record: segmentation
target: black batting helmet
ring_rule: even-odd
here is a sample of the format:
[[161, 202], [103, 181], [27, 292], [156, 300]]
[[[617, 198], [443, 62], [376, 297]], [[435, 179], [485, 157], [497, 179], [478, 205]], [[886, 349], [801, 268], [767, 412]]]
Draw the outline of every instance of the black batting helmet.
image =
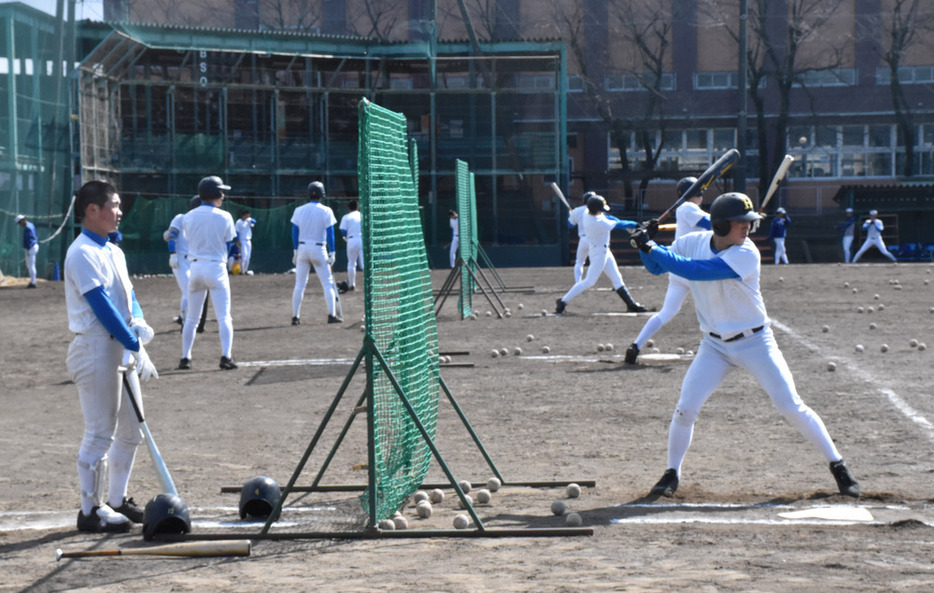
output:
[[189, 209], [194, 209], [201, 205], [202, 201], [201, 197], [197, 195], [192, 197], [189, 203]]
[[151, 541], [156, 534], [182, 534], [189, 533], [191, 529], [190, 517], [186, 504], [180, 497], [174, 494], [163, 493], [156, 496], [146, 504], [143, 517], [143, 536], [146, 541]]
[[756, 221], [762, 218], [756, 211], [751, 200], [747, 195], [737, 192], [728, 192], [717, 197], [711, 205], [710, 212], [712, 229], [719, 236], [726, 236], [730, 230], [730, 221]]
[[[687, 176], [678, 181], [677, 186], [677, 193], [679, 197], [685, 194], [692, 185], [697, 182], [697, 178], [692, 176]], [[695, 196], [700, 194], [701, 196], [703, 193], [703, 189], [698, 189], [694, 194]]]
[[248, 516], [256, 518], [267, 518], [272, 512], [280, 498], [280, 487], [274, 479], [264, 476], [256, 476], [247, 481], [242, 487], [239, 508], [239, 513], [242, 520]]
[[308, 185], [307, 189], [309, 198], [319, 200], [323, 200], [325, 197], [325, 188], [322, 182], [318, 181], [313, 181]]
[[589, 213], [593, 214], [597, 214], [601, 212], [606, 212], [610, 210], [610, 208], [603, 196], [593, 193], [587, 199], [586, 205]]
[[199, 182], [198, 189], [198, 195], [203, 200], [213, 200], [222, 196], [222, 192], [230, 190], [232, 188], [224, 184], [221, 178], [217, 176], [209, 176], [204, 178]]
[[599, 195], [595, 192], [593, 191], [589, 191], [584, 193], [581, 197], [581, 201], [583, 205], [586, 205], [590, 197], [596, 196]]

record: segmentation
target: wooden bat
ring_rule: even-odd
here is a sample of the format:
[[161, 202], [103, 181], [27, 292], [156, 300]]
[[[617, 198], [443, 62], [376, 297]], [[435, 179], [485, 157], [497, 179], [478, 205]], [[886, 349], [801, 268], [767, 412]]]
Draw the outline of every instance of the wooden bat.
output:
[[568, 209], [569, 211], [573, 209], [566, 198], [562, 191], [556, 182], [553, 182], [550, 184], [552, 189], [555, 194]]
[[785, 177], [794, 159], [793, 155], [786, 154], [779, 166], [772, 180], [765, 197], [757, 213], [761, 215], [767, 205], [772, 197], [776, 192], [780, 184]]
[[696, 193], [704, 190], [717, 178], [721, 176], [736, 164], [741, 156], [738, 150], [734, 148], [725, 153], [713, 164], [699, 176], [697, 180], [691, 185], [677, 201], [658, 217], [658, 222], [660, 223], [670, 216], [681, 204]]
[[232, 540], [230, 541], [199, 541], [168, 544], [148, 547], [74, 551], [55, 550], [57, 562], [63, 558], [104, 557], [139, 555], [186, 557], [246, 556], [251, 556], [252, 540]]
[[662, 231], [672, 231], [676, 229], [677, 225], [674, 223], [665, 223], [667, 224], [663, 224], [659, 225], [659, 230]]
[[126, 374], [127, 370], [123, 372], [123, 382], [143, 432], [155, 469], [156, 467], [157, 476], [164, 493], [178, 495], [175, 485], [163, 459], [147, 425], [137, 401], [137, 395], [132, 388]]

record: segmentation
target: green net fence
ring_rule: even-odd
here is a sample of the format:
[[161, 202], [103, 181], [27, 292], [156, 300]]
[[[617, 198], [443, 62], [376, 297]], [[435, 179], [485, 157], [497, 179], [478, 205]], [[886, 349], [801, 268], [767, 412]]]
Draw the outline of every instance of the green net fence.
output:
[[[366, 362], [372, 385], [369, 401], [374, 428], [375, 457], [371, 473], [375, 480], [375, 506], [378, 519], [389, 518], [422, 482], [429, 468], [431, 453], [390, 379], [390, 372], [434, 440], [440, 388], [437, 329], [434, 315], [430, 275], [406, 135], [406, 119], [402, 116], [365, 100], [359, 106], [359, 140], [358, 167], [365, 261], [366, 333], [388, 364], [386, 369], [370, 358]], [[364, 508], [370, 509], [369, 491], [362, 499]]]
[[473, 279], [467, 266], [473, 266], [475, 259], [472, 252], [472, 224], [475, 217], [472, 216], [471, 183], [472, 176], [465, 161], [456, 159], [455, 184], [458, 218], [458, 232], [460, 239], [458, 247], [458, 255], [462, 262], [460, 273], [461, 277], [458, 306], [462, 319], [472, 315], [473, 309], [472, 298], [474, 291]]

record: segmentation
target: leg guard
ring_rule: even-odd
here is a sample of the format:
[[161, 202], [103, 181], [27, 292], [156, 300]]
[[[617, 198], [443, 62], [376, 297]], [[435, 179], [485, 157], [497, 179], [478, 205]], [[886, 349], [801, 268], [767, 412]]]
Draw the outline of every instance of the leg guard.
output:
[[621, 285], [616, 291], [617, 293], [626, 304], [629, 312], [644, 312], [648, 309], [634, 300], [628, 291], [625, 285]]

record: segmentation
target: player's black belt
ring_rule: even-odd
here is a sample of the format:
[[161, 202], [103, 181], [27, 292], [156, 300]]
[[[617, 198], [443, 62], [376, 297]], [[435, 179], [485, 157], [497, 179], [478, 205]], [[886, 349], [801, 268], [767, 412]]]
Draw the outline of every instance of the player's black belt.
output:
[[746, 336], [755, 334], [763, 330], [765, 326], [761, 325], [757, 327], [750, 330], [744, 331], [737, 334], [729, 338], [724, 338], [720, 335], [709, 331], [709, 335], [715, 338], [720, 339], [725, 343], [736, 341]]
[[[326, 244], [324, 243], [314, 243], [314, 245], [318, 246], [322, 246]], [[299, 244], [304, 244], [309, 243], [304, 241], [299, 241]]]

